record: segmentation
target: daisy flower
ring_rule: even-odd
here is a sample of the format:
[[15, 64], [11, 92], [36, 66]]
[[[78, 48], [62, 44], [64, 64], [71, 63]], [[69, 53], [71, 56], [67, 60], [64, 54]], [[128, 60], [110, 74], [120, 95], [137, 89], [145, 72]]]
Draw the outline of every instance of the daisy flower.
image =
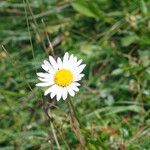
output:
[[44, 93], [45, 96], [49, 94], [50, 94], [50, 97], [54, 99], [55, 95], [58, 102], [62, 97], [64, 101], [66, 99], [68, 95], [75, 96], [75, 93], [79, 91], [79, 88], [77, 88], [81, 85], [77, 82], [81, 80], [84, 75], [82, 72], [86, 65], [85, 64], [81, 64], [82, 62], [82, 60], [77, 60], [77, 57], [73, 56], [75, 55], [70, 55], [67, 53], [65, 53], [65, 54], [62, 61], [60, 57], [58, 57], [56, 61], [52, 56], [49, 56], [49, 61], [45, 60], [44, 61], [42, 65], [41, 64], [42, 68], [46, 71], [43, 73], [44, 72], [37, 73], [38, 79], [42, 82], [35, 85], [37, 86], [44, 87], [48, 87], [46, 91]]

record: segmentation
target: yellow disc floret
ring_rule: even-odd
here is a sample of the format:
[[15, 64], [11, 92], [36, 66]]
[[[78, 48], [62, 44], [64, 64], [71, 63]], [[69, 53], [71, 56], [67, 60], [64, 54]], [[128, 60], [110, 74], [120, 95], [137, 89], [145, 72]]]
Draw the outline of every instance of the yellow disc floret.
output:
[[54, 78], [55, 85], [56, 84], [60, 86], [65, 87], [69, 85], [73, 82], [73, 75], [71, 71], [67, 69], [63, 69], [59, 70], [55, 73]]

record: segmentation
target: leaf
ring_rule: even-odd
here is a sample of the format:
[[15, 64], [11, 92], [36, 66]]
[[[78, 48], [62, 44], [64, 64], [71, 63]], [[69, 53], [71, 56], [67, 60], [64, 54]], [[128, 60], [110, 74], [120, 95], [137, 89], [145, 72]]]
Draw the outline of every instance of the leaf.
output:
[[86, 1], [75, 1], [77, 2], [73, 2], [72, 5], [74, 9], [80, 13], [89, 17], [94, 17], [95, 19], [96, 16], [88, 6], [88, 2], [87, 4]]
[[117, 76], [115, 75], [119, 75], [123, 73], [123, 69], [119, 68], [118, 68], [114, 70], [113, 69], [112, 75]]
[[149, 50], [145, 51], [139, 51], [140, 60], [142, 63], [144, 67], [148, 67], [150, 64], [150, 54]]
[[147, 38], [143, 37], [145, 38], [141, 38], [139, 42], [140, 45], [150, 45], [150, 38], [146, 37]]
[[94, 117], [96, 115], [97, 116], [101, 114], [102, 116], [102, 114], [105, 115], [110, 115], [122, 112], [126, 112], [130, 111], [139, 113], [143, 111], [142, 107], [134, 105], [130, 105], [132, 106], [115, 106], [111, 107], [113, 106], [109, 107], [111, 106], [101, 108], [91, 113], [90, 113], [87, 115], [85, 116], [88, 118]]
[[144, 15], [145, 15], [149, 12], [148, 11], [146, 4], [144, 0], [142, 0], [140, 1], [141, 5], [141, 10]]
[[121, 40], [122, 46], [124, 46], [126, 47], [133, 43], [137, 42], [139, 39], [140, 38], [136, 35], [131, 35], [127, 36], [121, 39], [123, 40]]

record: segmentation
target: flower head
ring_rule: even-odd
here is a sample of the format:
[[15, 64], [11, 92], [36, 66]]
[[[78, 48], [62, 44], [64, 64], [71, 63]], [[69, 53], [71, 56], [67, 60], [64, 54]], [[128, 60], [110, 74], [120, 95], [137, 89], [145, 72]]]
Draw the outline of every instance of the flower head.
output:
[[52, 56], [49, 56], [49, 61], [45, 60], [44, 61], [42, 65], [42, 67], [45, 71], [45, 73], [39, 72], [41, 73], [37, 73], [38, 77], [39, 80], [43, 82], [36, 84], [36, 86], [47, 87], [48, 87], [44, 94], [45, 96], [49, 94], [50, 94], [50, 97], [53, 98], [56, 96], [56, 99], [59, 101], [62, 97], [64, 101], [67, 98], [68, 94], [72, 96], [74, 96], [76, 91], [77, 93], [79, 90], [78, 86], [80, 86], [81, 85], [77, 82], [80, 80], [81, 80], [84, 75], [84, 74], [81, 73], [85, 67], [86, 66], [85, 64], [81, 64], [82, 62], [82, 60], [77, 60], [76, 56], [70, 55], [70, 57], [68, 53], [65, 53], [65, 54], [62, 61], [60, 57], [58, 57], [56, 61]]

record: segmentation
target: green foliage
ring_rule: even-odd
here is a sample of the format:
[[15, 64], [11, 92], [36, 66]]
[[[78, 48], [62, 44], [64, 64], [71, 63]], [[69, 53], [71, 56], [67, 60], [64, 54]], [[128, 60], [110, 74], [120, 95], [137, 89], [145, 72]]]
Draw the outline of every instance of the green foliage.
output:
[[[149, 13], [150, 4], [150, 0], [92, 0], [80, 0], [70, 1], [64, 0], [60, 1], [56, 0], [38, 0], [34, 1], [6, 0], [0, 0], [0, 11], [1, 15], [0, 20], [0, 72], [1, 76], [0, 83], [0, 150], [12, 150], [17, 149], [21, 150], [54, 149], [58, 149], [58, 146], [53, 135], [53, 129], [55, 132], [61, 149], [80, 149], [80, 144], [71, 127], [69, 121], [67, 104], [63, 101], [56, 102], [56, 101], [44, 96], [42, 91], [34, 85], [38, 82], [36, 72], [41, 70], [40, 66], [44, 59], [46, 59], [50, 53], [47, 38], [45, 34], [45, 30], [47, 31], [57, 56], [62, 56], [67, 51], [76, 55], [77, 57], [82, 58], [87, 65], [85, 72], [86, 76], [82, 82], [82, 86], [79, 93], [72, 100], [79, 122], [79, 126], [82, 134], [86, 142], [87, 149], [92, 150], [106, 150], [110, 149], [115, 150], [149, 150], [150, 126], [150, 42], [149, 34], [150, 28], [150, 11]], [[46, 27], [44, 27], [41, 19], [44, 20]], [[50, 118], [43, 112], [47, 111]], [[32, 9], [33, 15], [31, 14]]]

